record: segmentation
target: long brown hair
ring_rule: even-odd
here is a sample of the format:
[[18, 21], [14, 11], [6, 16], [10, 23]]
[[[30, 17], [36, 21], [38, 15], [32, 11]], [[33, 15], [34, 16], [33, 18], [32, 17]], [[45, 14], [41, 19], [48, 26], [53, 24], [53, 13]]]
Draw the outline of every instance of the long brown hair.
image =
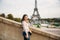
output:
[[29, 15], [25, 14], [24, 14], [22, 18], [21, 22], [24, 21], [24, 17]]

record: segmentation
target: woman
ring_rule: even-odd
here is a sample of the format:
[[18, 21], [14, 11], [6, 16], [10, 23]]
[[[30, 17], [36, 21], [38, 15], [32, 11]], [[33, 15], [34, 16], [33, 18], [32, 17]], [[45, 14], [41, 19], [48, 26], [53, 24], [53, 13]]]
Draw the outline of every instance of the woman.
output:
[[30, 40], [30, 36], [32, 32], [31, 31], [29, 28], [30, 24], [29, 23], [28, 16], [25, 14], [24, 13], [22, 20], [23, 32], [23, 34], [24, 40]]

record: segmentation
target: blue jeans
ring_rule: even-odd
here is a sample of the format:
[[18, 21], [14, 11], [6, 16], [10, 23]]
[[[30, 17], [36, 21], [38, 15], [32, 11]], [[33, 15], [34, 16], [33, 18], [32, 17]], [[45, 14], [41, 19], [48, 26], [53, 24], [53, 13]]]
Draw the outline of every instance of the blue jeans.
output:
[[23, 34], [24, 40], [30, 40], [30, 34], [28, 32], [28, 38], [26, 38], [26, 33], [24, 31]]

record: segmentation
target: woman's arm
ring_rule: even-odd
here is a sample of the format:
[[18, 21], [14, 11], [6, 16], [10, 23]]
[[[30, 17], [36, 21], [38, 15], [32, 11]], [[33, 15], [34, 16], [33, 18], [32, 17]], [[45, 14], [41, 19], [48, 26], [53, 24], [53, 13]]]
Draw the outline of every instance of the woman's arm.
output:
[[[29, 24], [28, 22], [29, 26], [30, 28], [31, 26], [30, 22]], [[29, 28], [29, 32], [32, 33], [32, 32]]]

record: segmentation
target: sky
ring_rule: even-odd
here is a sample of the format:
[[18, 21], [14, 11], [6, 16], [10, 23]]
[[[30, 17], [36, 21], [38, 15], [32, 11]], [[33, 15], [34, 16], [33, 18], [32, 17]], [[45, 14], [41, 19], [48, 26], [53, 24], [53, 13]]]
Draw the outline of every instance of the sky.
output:
[[[12, 13], [14, 17], [18, 17], [23, 18], [21, 17], [25, 14], [27, 14], [30, 19], [32, 15], [34, 10], [35, 4], [35, 0], [0, 0], [0, 14], [3, 13], [7, 14], [6, 15], [11, 13], [11, 15]], [[60, 0], [37, 0], [38, 4], [37, 2], [38, 8], [38, 10], [41, 18], [52, 18], [56, 17], [54, 18], [60, 17]]]

